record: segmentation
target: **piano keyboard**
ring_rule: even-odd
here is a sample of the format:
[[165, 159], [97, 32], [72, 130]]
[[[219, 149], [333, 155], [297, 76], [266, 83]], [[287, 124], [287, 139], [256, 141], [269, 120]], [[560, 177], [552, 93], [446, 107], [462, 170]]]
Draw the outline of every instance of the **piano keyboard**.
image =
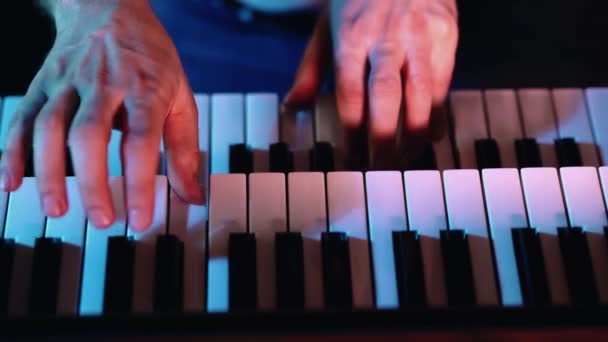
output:
[[[412, 308], [489, 307], [494, 308], [597, 305], [608, 303], [608, 224], [606, 201], [608, 194], [608, 88], [581, 89], [456, 90], [451, 93], [446, 117], [450, 120], [450, 133], [430, 145], [411, 168], [383, 170], [349, 167], [353, 154], [337, 117], [334, 98], [321, 96], [314, 110], [280, 114], [276, 94], [197, 94], [201, 164], [200, 182], [207, 188], [207, 205], [192, 205], [182, 202], [170, 188], [162, 161], [157, 175], [154, 223], [142, 234], [131, 229], [125, 216], [119, 148], [120, 132], [114, 132], [109, 147], [110, 182], [117, 218], [111, 227], [101, 230], [91, 227], [79, 202], [76, 178], [67, 176], [69, 212], [61, 218], [46, 218], [38, 202], [35, 178], [30, 174], [16, 193], [0, 193], [0, 315], [15, 317], [38, 315], [65, 316], [104, 316], [113, 314], [206, 313], [349, 310], [377, 311]], [[21, 97], [1, 98], [0, 151], [3, 147], [9, 122]]]

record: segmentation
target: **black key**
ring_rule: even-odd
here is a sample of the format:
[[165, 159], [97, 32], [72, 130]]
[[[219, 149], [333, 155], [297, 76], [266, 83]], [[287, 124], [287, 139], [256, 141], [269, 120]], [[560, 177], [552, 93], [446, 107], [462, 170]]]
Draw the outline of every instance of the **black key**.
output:
[[501, 168], [501, 160], [498, 145], [494, 139], [483, 139], [475, 141], [475, 150], [478, 169], [495, 168]]
[[540, 239], [536, 229], [528, 228], [514, 228], [512, 231], [512, 237], [523, 299], [525, 305], [542, 306], [550, 304], [550, 297], [545, 269], [544, 259], [541, 247]]
[[75, 176], [74, 168], [73, 167], [73, 163], [70, 151], [68, 146], [66, 149], [66, 177], [70, 177]]
[[120, 236], [115, 237], [110, 237], [108, 241], [108, 251], [106, 265], [106, 273], [104, 297], [104, 314], [125, 313], [129, 313], [132, 309], [133, 283], [133, 276], [135, 248], [135, 241], [131, 238]]
[[257, 307], [257, 278], [256, 255], [256, 242], [254, 234], [244, 233], [232, 233], [229, 238], [229, 302], [230, 310], [255, 310]]
[[156, 312], [166, 312], [177, 313], [183, 311], [183, 255], [184, 251], [183, 246], [183, 242], [173, 235], [162, 235], [157, 238], [155, 268], [155, 303], [154, 307]]
[[412, 164], [411, 170], [437, 170], [436, 157], [432, 143], [428, 143], [424, 145]]
[[271, 145], [269, 155], [270, 153], [270, 172], [277, 172], [288, 173], [293, 171], [293, 155], [288, 145], [282, 142], [278, 142]]
[[392, 234], [393, 244], [399, 301], [401, 307], [414, 306], [422, 306], [426, 305], [426, 297], [422, 259], [419, 237], [417, 231], [394, 231]]
[[0, 239], [0, 316], [7, 314], [10, 285], [12, 277], [15, 251], [15, 244], [13, 239]]
[[468, 238], [464, 230], [442, 230], [440, 233], [440, 238], [442, 254], [444, 265], [447, 288], [448, 302], [449, 306], [466, 306], [475, 305], [476, 301], [475, 296], [475, 292]]
[[348, 309], [352, 307], [352, 287], [350, 265], [350, 260], [348, 238], [346, 234], [342, 232], [323, 232], [321, 241], [322, 251], [323, 275], [324, 301], [327, 308], [334, 309]]
[[555, 146], [559, 167], [583, 166], [583, 165], [578, 145], [574, 138], [562, 138], [555, 140]]
[[282, 310], [287, 309], [304, 309], [304, 273], [303, 250], [303, 241], [301, 233], [291, 232], [282, 232], [275, 235], [275, 255], [276, 277], [277, 301], [277, 307]]
[[593, 269], [585, 232], [580, 227], [564, 228], [558, 228], [558, 237], [564, 263], [564, 268], [569, 290], [570, 298], [573, 305], [581, 305], [598, 304], [598, 296]]
[[33, 255], [32, 268], [32, 272], [30, 280], [29, 297], [29, 312], [32, 314], [54, 314], [57, 310], [57, 302], [59, 283], [59, 276], [61, 267], [62, 249], [62, 243], [60, 239], [52, 238], [37, 238], [35, 244]]
[[515, 143], [515, 147], [518, 164], [518, 168], [538, 167], [542, 167], [542, 161], [540, 153], [539, 147], [535, 139], [531, 138], [526, 138], [524, 139], [517, 139]]
[[236, 144], [230, 146], [229, 157], [229, 162], [230, 164], [229, 169], [230, 173], [248, 174], [252, 172], [253, 168], [253, 156], [252, 152], [249, 147], [245, 144]]
[[35, 175], [34, 157], [34, 153], [33, 150], [30, 150], [29, 154], [28, 154], [25, 166], [24, 175], [24, 177], [34, 177]]
[[311, 151], [310, 158], [311, 171], [322, 172], [330, 172], [334, 171], [334, 162], [333, 149], [332, 145], [328, 142], [317, 142]]

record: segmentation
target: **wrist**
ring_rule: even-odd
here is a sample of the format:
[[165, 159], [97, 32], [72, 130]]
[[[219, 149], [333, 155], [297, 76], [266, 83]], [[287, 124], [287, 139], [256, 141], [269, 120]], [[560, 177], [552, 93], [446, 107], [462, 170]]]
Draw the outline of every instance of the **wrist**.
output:
[[149, 6], [148, 0], [48, 0], [38, 0], [39, 5], [53, 20], [58, 33], [68, 29], [73, 29], [84, 23], [91, 26], [94, 23], [107, 22], [111, 21], [113, 15], [117, 9], [129, 6], [135, 10], [145, 6]]

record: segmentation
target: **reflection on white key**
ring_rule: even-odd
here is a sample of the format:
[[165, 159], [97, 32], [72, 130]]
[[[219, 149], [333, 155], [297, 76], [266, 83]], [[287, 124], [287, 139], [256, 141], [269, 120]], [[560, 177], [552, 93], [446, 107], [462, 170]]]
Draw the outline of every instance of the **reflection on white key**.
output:
[[521, 172], [521, 178], [530, 226], [538, 230], [542, 248], [548, 284], [551, 296], [551, 300], [554, 305], [568, 304], [569, 298], [562, 257], [557, 235], [557, 227], [568, 227], [557, 170], [554, 168], [523, 168]]
[[113, 236], [125, 236], [126, 232], [126, 215], [123, 191], [124, 183], [124, 177], [111, 177], [109, 181], [116, 218], [114, 222], [110, 227], [103, 229], [99, 229], [94, 226], [88, 221], [86, 229], [85, 248], [82, 276], [80, 310], [81, 315], [98, 315], [103, 312], [104, 294], [108, 239]]
[[441, 252], [440, 237], [440, 230], [448, 229], [440, 171], [405, 171], [404, 176], [404, 182], [408, 217], [411, 231], [417, 230], [420, 238], [427, 301], [430, 306], [447, 306], [447, 291], [445, 285], [444, 266]]
[[286, 184], [285, 175], [281, 173], [252, 173], [249, 179], [249, 212], [250, 232], [255, 234], [256, 242], [257, 266], [258, 310], [271, 310], [276, 308], [275, 245], [275, 232], [287, 232], [286, 203]]
[[589, 113], [595, 139], [600, 151], [600, 165], [608, 165], [608, 88], [590, 88], [586, 90], [586, 96], [589, 107]]
[[246, 213], [247, 209], [246, 186], [246, 176], [242, 174], [216, 174], [210, 176], [209, 224], [208, 235], [208, 246], [209, 250], [207, 274], [207, 308], [209, 312], [226, 312], [229, 308], [229, 288], [228, 249], [230, 233], [247, 233], [247, 222]]
[[369, 244], [366, 215], [365, 195], [362, 172], [329, 172], [327, 178], [328, 212], [330, 225], [329, 232], [345, 232], [348, 237], [350, 258], [353, 301], [353, 307], [367, 309], [372, 307], [373, 301]]
[[490, 90], [485, 92], [485, 97], [488, 115], [488, 120], [490, 135], [497, 143], [499, 148], [502, 166], [507, 168], [518, 167], [515, 149], [515, 140], [523, 138], [520, 122], [516, 96], [514, 90], [500, 89]]
[[367, 206], [373, 265], [374, 265], [375, 297], [377, 307], [381, 309], [391, 309], [398, 308], [399, 304], [393, 247], [392, 231], [405, 231], [407, 227], [407, 221], [405, 212], [404, 195], [402, 179], [402, 174], [397, 171], [373, 171], [366, 173]]
[[0, 150], [3, 151], [5, 150], [6, 139], [11, 122], [23, 96], [6, 96], [2, 101], [2, 110], [0, 110], [1, 115], [0, 138]]
[[344, 127], [340, 120], [335, 96], [332, 94], [318, 96], [315, 109], [315, 142], [330, 142], [334, 148], [334, 164], [337, 171], [345, 170], [346, 155], [345, 134], [343, 127]]
[[18, 315], [25, 314], [28, 305], [30, 281], [32, 270], [33, 252], [36, 239], [43, 236], [45, 221], [44, 213], [41, 207], [36, 184], [36, 179], [32, 177], [23, 178], [23, 182], [18, 190], [10, 194], [7, 213], [4, 237], [6, 239], [13, 239], [16, 245], [14, 259], [12, 276], [9, 293], [8, 310], [9, 314], [14, 315]]
[[269, 169], [269, 153], [270, 145], [279, 141], [279, 127], [278, 98], [277, 94], [261, 93], [251, 93], [246, 95], [246, 141], [248, 145], [253, 151], [253, 168], [254, 172], [267, 172]]
[[441, 171], [455, 168], [454, 158], [450, 134], [448, 127], [448, 115], [447, 110], [441, 110], [440, 115], [442, 116], [441, 120], [445, 123], [446, 127], [443, 136], [437, 141], [433, 142], [433, 149], [435, 154], [436, 162], [437, 169]]
[[503, 306], [518, 306], [523, 304], [523, 300], [520, 283], [512, 236], [512, 228], [528, 228], [527, 219], [520, 182], [518, 169], [486, 169], [482, 170], [483, 186], [487, 208], [489, 222], [494, 244], [494, 251], [501, 291]]
[[211, 128], [210, 132], [211, 136], [211, 173], [229, 173], [229, 155], [230, 145], [243, 143], [245, 142], [244, 131], [245, 133], [244, 100], [243, 95], [239, 94], [213, 94], [211, 98]]
[[63, 244], [62, 251], [57, 309], [58, 313], [63, 314], [76, 314], [78, 310], [81, 276], [81, 269], [84, 243], [86, 222], [86, 215], [80, 195], [76, 177], [67, 177], [66, 181], [68, 205], [68, 211], [64, 216], [56, 218], [50, 217], [47, 220], [45, 236], [51, 238], [60, 238]]
[[133, 304], [132, 308], [135, 313], [149, 313], [153, 311], [154, 301], [154, 290], [155, 280], [154, 276], [155, 268], [156, 247], [157, 237], [166, 233], [166, 214], [168, 190], [167, 180], [166, 176], [156, 176], [155, 185], [155, 196], [153, 221], [146, 231], [142, 232], [135, 232], [131, 227], [127, 227], [127, 236], [133, 238], [136, 246], [135, 248], [133, 276]]
[[572, 227], [581, 227], [586, 233], [589, 249], [591, 259], [597, 286], [599, 298], [602, 303], [608, 302], [608, 270], [606, 267], [608, 264], [608, 254], [606, 248], [606, 241], [604, 235], [603, 228], [608, 226], [608, 222], [597, 169], [593, 167], [565, 167], [560, 169], [560, 174], [569, 218]]
[[206, 205], [195, 205], [187, 203], [176, 194], [174, 190], [170, 190], [169, 205], [169, 225], [168, 229], [169, 233], [175, 235], [184, 245], [184, 271], [183, 307], [185, 312], [202, 312], [205, 310], [206, 264], [205, 260], [206, 242], [206, 226], [208, 209]]
[[450, 96], [450, 106], [454, 123], [455, 141], [457, 146], [461, 169], [477, 168], [477, 164], [475, 152], [475, 141], [479, 139], [484, 139], [488, 137], [488, 132], [487, 132], [482, 93], [479, 91], [465, 90], [467, 91], [454, 91]]
[[543, 166], [548, 167], [557, 167], [557, 158], [554, 145], [555, 140], [558, 136], [554, 113], [551, 93], [549, 89], [520, 89], [518, 92], [520, 106], [522, 113], [523, 126], [526, 138], [535, 138], [539, 145]]
[[446, 170], [443, 175], [450, 229], [464, 229], [468, 237], [477, 304], [482, 305], [498, 305], [499, 301], [495, 280], [495, 274], [486, 218], [479, 173], [477, 170]]
[[313, 114], [309, 111], [301, 111], [297, 112], [284, 112], [281, 116], [281, 141], [287, 143], [293, 153], [293, 162], [294, 170], [301, 172], [310, 170], [310, 166], [309, 153], [314, 143], [313, 120]]
[[582, 161], [584, 166], [599, 166], [597, 153], [589, 119], [585, 96], [582, 89], [554, 89], [553, 96], [557, 117], [559, 134], [561, 138], [574, 138], [579, 147]]
[[320, 243], [321, 233], [327, 231], [327, 222], [325, 200], [325, 183], [324, 174], [319, 172], [296, 172], [288, 174], [288, 187], [290, 231], [302, 233], [305, 288], [305, 308], [310, 309], [321, 309], [324, 303], [323, 299], [321, 249]]

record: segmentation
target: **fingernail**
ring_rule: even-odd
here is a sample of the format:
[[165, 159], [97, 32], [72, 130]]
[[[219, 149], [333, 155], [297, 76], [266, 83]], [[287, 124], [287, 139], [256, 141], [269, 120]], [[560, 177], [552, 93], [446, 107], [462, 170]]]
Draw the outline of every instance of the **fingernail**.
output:
[[149, 223], [148, 220], [144, 214], [142, 210], [136, 209], [131, 209], [129, 212], [129, 225], [133, 230], [138, 231], [144, 231], [147, 227]]
[[43, 198], [43, 204], [44, 210], [47, 214], [48, 215], [52, 217], [56, 217], [61, 215], [64, 209], [63, 202], [60, 198], [54, 195], [45, 195]]
[[89, 218], [93, 221], [94, 225], [100, 228], [103, 228], [108, 226], [111, 224], [111, 220], [109, 215], [102, 210], [100, 209], [93, 209], [89, 211]]

